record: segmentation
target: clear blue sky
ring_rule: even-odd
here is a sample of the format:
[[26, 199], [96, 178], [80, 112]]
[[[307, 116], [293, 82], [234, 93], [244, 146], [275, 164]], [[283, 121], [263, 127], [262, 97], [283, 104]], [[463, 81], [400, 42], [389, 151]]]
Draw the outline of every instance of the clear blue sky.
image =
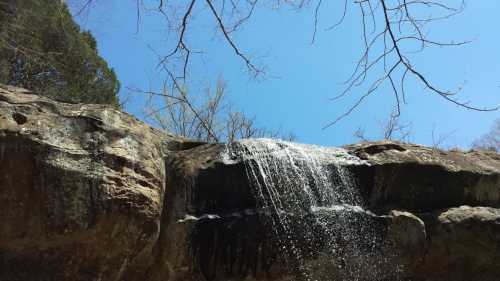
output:
[[[353, 132], [359, 127], [363, 127], [369, 137], [380, 138], [380, 126], [391, 112], [394, 100], [389, 88], [382, 87], [352, 114], [338, 124], [325, 130], [320, 128], [350, 107], [355, 99], [349, 98], [337, 102], [329, 99], [343, 90], [341, 83], [348, 77], [362, 51], [360, 18], [357, 10], [350, 9], [343, 25], [333, 31], [325, 32], [320, 28], [315, 45], [310, 44], [313, 27], [313, 19], [311, 10], [299, 13], [285, 9], [280, 10], [258, 9], [253, 19], [233, 38], [244, 51], [266, 66], [268, 75], [257, 81], [250, 79], [246, 72], [243, 62], [235, 56], [212, 26], [213, 22], [203, 18], [203, 11], [198, 10], [196, 15], [201, 23], [191, 30], [189, 41], [205, 51], [202, 59], [193, 65], [190, 74], [193, 79], [192, 89], [201, 89], [221, 76], [227, 81], [231, 100], [247, 114], [256, 116], [259, 124], [271, 128], [281, 127], [285, 131], [293, 132], [297, 137], [297, 141], [325, 145], [339, 145], [356, 142]], [[417, 57], [416, 66], [438, 85], [450, 89], [463, 85], [462, 98], [478, 105], [500, 105], [500, 37], [498, 33], [500, 1], [492, 0], [475, 1], [469, 0], [465, 12], [449, 21], [442, 21], [432, 28], [430, 34], [434, 39], [448, 41], [474, 39], [472, 43], [458, 48], [440, 48], [432, 49]], [[162, 78], [156, 70], [157, 58], [152, 50], [164, 54], [175, 39], [166, 35], [163, 18], [153, 15], [143, 14], [137, 31], [135, 1], [109, 0], [98, 2], [88, 13], [77, 18], [82, 27], [91, 31], [97, 40], [100, 53], [115, 70], [122, 85], [122, 95], [128, 94], [126, 87], [135, 87], [145, 89], [158, 87]], [[487, 132], [495, 119], [500, 118], [500, 112], [485, 113], [466, 110], [451, 104], [423, 89], [422, 85], [410, 81], [407, 85], [408, 104], [402, 107], [402, 122], [411, 122], [412, 133], [411, 142], [432, 145], [432, 130], [437, 136], [453, 133], [447, 140], [447, 145], [467, 148], [474, 139]], [[320, 26], [324, 27], [340, 18], [342, 5], [331, 5], [322, 10]], [[133, 95], [125, 109], [139, 118], [143, 118], [144, 97]], [[362, 93], [354, 91], [354, 96]]]

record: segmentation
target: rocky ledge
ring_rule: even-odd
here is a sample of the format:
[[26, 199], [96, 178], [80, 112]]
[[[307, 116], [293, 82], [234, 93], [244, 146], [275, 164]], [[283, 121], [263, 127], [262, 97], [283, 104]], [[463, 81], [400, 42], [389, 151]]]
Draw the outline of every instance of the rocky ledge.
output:
[[[260, 223], [256, 200], [247, 178], [244, 160], [224, 157], [228, 147], [222, 144], [205, 144], [194, 142], [151, 128], [129, 115], [106, 106], [58, 103], [22, 89], [0, 86], [0, 280], [188, 280], [192, 281], [233, 280], [295, 280], [294, 273], [280, 259], [272, 234]], [[349, 145], [344, 148], [347, 153], [363, 161], [345, 166], [355, 178], [367, 210], [360, 215], [377, 224], [379, 255], [373, 258], [383, 272], [379, 280], [454, 281], [478, 280], [495, 281], [500, 274], [500, 155], [492, 152], [468, 151], [444, 151], [412, 144], [385, 141]], [[345, 272], [332, 267], [328, 260], [304, 256], [304, 262], [338, 280], [350, 280]], [[358, 280], [371, 280], [368, 273], [358, 275]]]
[[84, 105], [59, 103], [21, 89], [2, 86], [0, 93], [0, 280], [118, 280], [148, 266], [160, 231], [160, 223], [165, 191], [165, 168], [163, 159], [181, 139], [148, 127], [131, 116], [104, 105]]

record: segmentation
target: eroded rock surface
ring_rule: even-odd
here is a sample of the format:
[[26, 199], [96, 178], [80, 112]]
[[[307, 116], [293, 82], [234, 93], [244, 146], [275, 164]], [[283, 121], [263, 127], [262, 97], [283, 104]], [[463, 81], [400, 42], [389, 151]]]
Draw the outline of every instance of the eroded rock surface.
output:
[[20, 89], [3, 87], [0, 90], [0, 280], [120, 280], [148, 266], [149, 260], [160, 231], [160, 217], [162, 212], [165, 188], [165, 169], [163, 157], [169, 153], [170, 147], [180, 146], [181, 139], [148, 127], [131, 116], [104, 105], [84, 105], [59, 103]]
[[480, 151], [444, 151], [418, 145], [383, 141], [381, 142], [363, 143], [345, 146], [351, 153], [367, 161], [370, 165], [353, 168], [362, 187], [367, 201], [373, 209], [389, 210], [394, 209], [403, 209], [420, 212], [466, 205], [500, 207], [500, 154], [494, 152]]
[[[348, 268], [355, 260], [342, 260], [340, 255], [314, 250], [297, 264], [284, 259], [275, 234], [261, 219], [262, 213], [247, 174], [248, 159], [232, 157], [225, 145], [193, 142], [150, 128], [131, 116], [106, 106], [58, 103], [21, 89], [2, 86], [0, 90], [0, 280], [135, 280], [168, 281], [306, 280], [297, 269], [305, 265], [314, 270], [317, 280], [394, 280], [436, 281], [440, 280], [467, 281], [474, 280], [495, 281], [500, 274], [500, 154], [475, 151], [442, 151], [417, 145], [394, 142], [373, 142], [346, 146], [344, 151], [360, 161], [344, 162], [344, 166], [354, 177], [364, 203], [363, 209], [351, 209], [356, 214], [351, 217], [373, 231], [373, 235], [357, 237], [366, 267]], [[306, 217], [303, 223], [315, 231], [317, 216], [336, 221], [336, 213], [320, 212], [314, 217]], [[297, 246], [311, 249], [325, 242], [318, 238]], [[349, 270], [359, 271], [354, 279]]]
[[[383, 236], [380, 248], [380, 255], [367, 259], [364, 264], [374, 264], [376, 268], [367, 268], [366, 277], [359, 273], [356, 280], [496, 280], [500, 273], [498, 264], [500, 225], [498, 193], [500, 189], [500, 157], [496, 153], [473, 151], [442, 151], [417, 145], [394, 142], [374, 142], [347, 146], [346, 151], [365, 160], [363, 164], [346, 166], [356, 177], [369, 213], [362, 213], [364, 221], [384, 227], [379, 234]], [[203, 229], [205, 240], [194, 240], [202, 254], [185, 260], [191, 265], [194, 259], [198, 276], [191, 280], [210, 277], [214, 280], [241, 280], [245, 276], [251, 280], [290, 280], [294, 274], [276, 257], [268, 267], [270, 253], [261, 251], [267, 247], [261, 244], [270, 238], [258, 232], [262, 227], [262, 223], [254, 219], [255, 213], [245, 211], [254, 209], [256, 204], [245, 175], [245, 160], [227, 157], [225, 145], [205, 145], [170, 156], [168, 166], [178, 170], [175, 174], [177, 185], [186, 187], [174, 189], [179, 198], [173, 200], [188, 208], [177, 209], [177, 218], [191, 218], [188, 225], [194, 229]], [[343, 280], [351, 280], [333, 267], [329, 257], [305, 261], [322, 276]], [[219, 252], [232, 248], [245, 254], [228, 261]], [[250, 264], [255, 271], [227, 269], [231, 264]], [[220, 237], [242, 237], [244, 241], [220, 240]], [[179, 228], [189, 220], [180, 220], [176, 224]], [[378, 271], [379, 279], [375, 279], [371, 271]], [[246, 260], [248, 257], [265, 257], [261, 259]], [[201, 217], [205, 214], [213, 214], [213, 218]], [[177, 268], [189, 269], [185, 264]], [[209, 223], [217, 226], [206, 228]]]

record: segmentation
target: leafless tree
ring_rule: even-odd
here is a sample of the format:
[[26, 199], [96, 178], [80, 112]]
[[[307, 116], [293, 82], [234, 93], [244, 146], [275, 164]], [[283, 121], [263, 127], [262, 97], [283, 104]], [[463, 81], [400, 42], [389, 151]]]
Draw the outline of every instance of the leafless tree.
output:
[[[411, 127], [411, 123], [402, 123], [400, 116], [397, 112], [393, 112], [387, 120], [383, 122], [379, 122], [381, 134], [381, 138], [385, 140], [395, 140], [409, 142], [411, 135], [412, 131]], [[367, 136], [364, 128], [360, 127], [354, 132], [353, 136], [362, 141], [370, 141], [374, 139]]]
[[432, 148], [435, 149], [439, 149], [443, 150], [446, 149], [450, 149], [449, 139], [457, 132], [457, 128], [449, 132], [445, 133], [437, 133], [436, 127], [434, 124], [432, 131], [431, 130], [432, 144]]
[[[355, 101], [347, 110], [332, 121], [326, 124], [324, 128], [332, 126], [347, 116], [360, 106], [367, 98], [375, 93], [384, 85], [388, 85], [394, 100], [394, 119], [400, 114], [402, 105], [406, 103], [406, 84], [409, 79], [419, 82], [431, 93], [463, 108], [476, 111], [493, 111], [498, 109], [497, 105], [489, 107], [476, 106], [467, 101], [460, 100], [457, 95], [460, 89], [455, 90], [443, 89], [417, 67], [413, 54], [431, 47], [454, 47], [469, 43], [469, 41], [452, 42], [441, 42], [428, 37], [428, 32], [433, 23], [450, 18], [462, 12], [465, 6], [465, 0], [352, 0], [338, 1], [341, 19], [330, 24], [324, 31], [332, 30], [343, 23], [349, 9], [357, 9], [359, 17], [364, 47], [353, 71], [345, 83], [345, 89], [331, 99], [335, 100], [350, 95], [357, 95]], [[204, 13], [211, 17], [218, 33], [225, 42], [246, 67], [252, 76], [259, 76], [265, 73], [264, 68], [255, 62], [234, 39], [234, 35], [243, 25], [249, 21], [261, 6], [277, 9], [287, 7], [300, 11], [313, 11], [312, 42], [313, 44], [320, 31], [323, 9], [327, 1], [318, 0], [182, 0], [136, 0], [138, 23], [143, 11], [154, 11], [164, 16], [167, 28], [175, 38], [175, 43], [159, 60], [159, 67], [168, 70], [167, 80], [171, 85], [189, 79], [189, 69], [194, 56], [201, 54], [203, 50], [193, 46], [189, 36], [192, 27], [196, 25], [195, 14]], [[82, 9], [88, 7], [94, 0], [84, 0], [81, 5]]]
[[366, 133], [365, 128], [361, 127], [358, 127], [354, 133], [353, 132], [353, 136], [359, 140], [364, 142], [371, 141], [366, 135]]
[[[333, 99], [337, 99], [353, 93], [353, 89], [367, 83], [367, 89], [346, 112], [324, 127], [329, 127], [344, 118], [354, 110], [369, 96], [375, 93], [383, 83], [388, 83], [394, 96], [395, 108], [394, 118], [400, 115], [401, 105], [406, 103], [406, 82], [411, 76], [428, 90], [454, 104], [467, 109], [479, 111], [494, 111], [499, 107], [478, 107], [471, 105], [467, 102], [461, 101], [456, 97], [457, 91], [444, 90], [435, 85], [425, 74], [418, 70], [413, 61], [411, 55], [433, 46], [444, 47], [460, 46], [469, 43], [468, 41], [458, 42], [439, 42], [427, 37], [428, 25], [433, 22], [449, 18], [461, 12], [466, 4], [461, 0], [457, 8], [447, 4], [454, 1], [424, 1], [396, 0], [392, 1], [384, 0], [368, 0], [366, 1], [357, 1], [360, 10], [363, 29], [362, 33], [365, 48], [361, 57], [358, 61], [353, 72], [347, 81], [345, 90]], [[380, 75], [369, 79], [369, 75], [379, 69]]]
[[408, 141], [409, 138], [411, 134], [411, 123], [403, 123], [401, 122], [399, 113], [393, 113], [383, 127], [383, 131], [384, 139], [396, 139], [404, 141]]
[[[152, 91], [142, 92], [149, 95], [149, 101], [146, 107], [146, 113], [152, 122], [161, 128], [186, 137], [207, 142], [218, 142], [222, 141], [229, 142], [239, 139], [254, 137], [263, 137], [280, 138], [292, 141], [295, 137], [291, 134], [284, 134], [279, 130], [269, 130], [256, 124], [255, 118], [249, 117], [241, 111], [235, 110], [233, 104], [226, 100], [226, 85], [222, 79], [218, 81], [214, 90], [208, 87], [202, 94], [191, 94], [186, 87], [176, 84], [170, 88], [165, 84], [163, 92], [159, 93]], [[141, 90], [134, 89], [136, 92]]]
[[493, 151], [500, 152], [500, 119], [497, 119], [494, 124], [490, 132], [489, 132], [478, 139], [472, 144], [473, 149], [489, 150]]

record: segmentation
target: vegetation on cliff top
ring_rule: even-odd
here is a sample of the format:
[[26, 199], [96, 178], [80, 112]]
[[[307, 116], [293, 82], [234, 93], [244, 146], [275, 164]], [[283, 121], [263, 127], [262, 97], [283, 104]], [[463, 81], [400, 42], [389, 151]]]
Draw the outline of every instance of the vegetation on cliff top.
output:
[[118, 93], [120, 84], [114, 72], [99, 55], [96, 41], [90, 32], [80, 30], [79, 26], [75, 23], [64, 1], [42, 0], [25, 1], [13, 0], [0, 0], [0, 83], [27, 88], [38, 93], [63, 101], [72, 102], [110, 104], [119, 107]]

